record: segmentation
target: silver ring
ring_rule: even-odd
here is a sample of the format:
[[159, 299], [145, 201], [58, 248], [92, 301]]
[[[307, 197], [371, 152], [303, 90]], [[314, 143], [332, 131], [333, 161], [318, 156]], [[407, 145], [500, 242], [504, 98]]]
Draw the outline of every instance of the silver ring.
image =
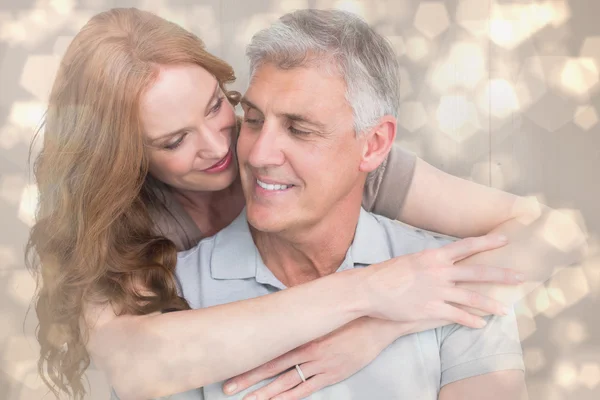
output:
[[302, 381], [302, 382], [306, 382], [306, 379], [299, 365], [295, 365], [295, 367]]

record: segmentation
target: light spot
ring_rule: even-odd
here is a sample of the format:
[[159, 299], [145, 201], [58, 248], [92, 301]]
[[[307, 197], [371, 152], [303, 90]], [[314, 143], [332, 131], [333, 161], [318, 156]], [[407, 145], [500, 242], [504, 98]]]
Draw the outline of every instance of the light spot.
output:
[[464, 141], [471, 137], [481, 128], [476, 109], [474, 104], [467, 99], [464, 95], [448, 95], [441, 98], [436, 115], [440, 130], [450, 137], [455, 141], [459, 143]]
[[399, 124], [411, 133], [416, 131], [426, 125], [427, 121], [427, 115], [422, 103], [418, 102], [406, 102], [401, 104], [399, 112]]
[[433, 39], [446, 30], [447, 30], [450, 24], [447, 10], [444, 3], [440, 2], [420, 2], [419, 7], [416, 13], [414, 23], [415, 27], [429, 39]]

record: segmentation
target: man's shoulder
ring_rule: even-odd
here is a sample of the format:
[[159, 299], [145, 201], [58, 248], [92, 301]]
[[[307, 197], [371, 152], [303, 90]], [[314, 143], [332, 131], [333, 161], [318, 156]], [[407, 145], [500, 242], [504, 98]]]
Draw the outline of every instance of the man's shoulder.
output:
[[214, 235], [202, 239], [193, 247], [188, 250], [179, 252], [178, 255], [178, 262], [183, 262], [190, 259], [196, 259], [200, 257], [209, 257], [215, 252], [227, 252], [239, 250], [240, 246], [246, 249], [248, 246], [241, 246], [241, 244], [252, 240], [246, 221], [245, 213], [243, 210], [229, 225]]
[[455, 238], [449, 237], [444, 235], [428, 232], [389, 218], [368, 212], [369, 215], [376, 223], [381, 235], [385, 237], [393, 257], [416, 252], [431, 248], [436, 248], [441, 247], [456, 240]]
[[214, 249], [215, 245], [215, 241], [216, 235], [201, 240], [193, 247], [187, 250], [181, 251], [177, 253], [177, 260], [178, 264], [184, 262], [197, 259], [206, 255], [211, 254]]

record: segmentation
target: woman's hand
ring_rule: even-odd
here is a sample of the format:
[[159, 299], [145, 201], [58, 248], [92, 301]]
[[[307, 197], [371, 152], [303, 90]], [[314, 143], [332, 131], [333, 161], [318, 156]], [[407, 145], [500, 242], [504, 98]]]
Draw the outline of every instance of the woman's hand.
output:
[[[232, 395], [248, 388], [263, 380], [282, 374], [267, 385], [247, 394], [243, 400], [254, 400], [272, 399], [281, 400], [297, 400], [305, 398], [323, 388], [337, 383], [353, 375], [371, 362], [390, 344], [397, 338], [414, 330], [414, 323], [402, 323], [365, 317], [352, 322], [320, 338], [299, 347], [263, 365], [228, 380], [224, 386], [224, 392], [228, 395]], [[428, 327], [423, 326], [423, 330], [442, 325], [444, 321], [436, 321]], [[298, 364], [306, 380], [302, 381], [295, 367]]]
[[464, 265], [458, 266], [454, 264], [474, 254], [501, 247], [506, 244], [506, 239], [500, 235], [489, 235], [480, 237], [463, 239], [445, 246], [399, 257], [365, 268], [360, 272], [366, 274], [363, 285], [358, 289], [364, 290], [367, 300], [367, 316], [401, 322], [413, 322], [427, 320], [444, 320], [473, 328], [485, 327], [485, 320], [458, 307], [462, 306], [481, 311], [485, 314], [494, 314], [503, 315], [508, 313], [508, 308], [500, 302], [471, 290], [455, 286], [460, 282], [482, 282], [500, 284], [517, 284], [523, 282], [525, 276], [512, 270], [481, 265]]

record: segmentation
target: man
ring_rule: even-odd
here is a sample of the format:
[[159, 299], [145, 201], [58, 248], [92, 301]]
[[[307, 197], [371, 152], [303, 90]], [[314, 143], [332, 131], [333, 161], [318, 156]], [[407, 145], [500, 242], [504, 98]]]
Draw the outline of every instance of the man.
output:
[[[177, 273], [183, 295], [193, 308], [206, 307], [264, 295], [340, 271], [367, 266], [393, 257], [441, 246], [448, 242], [418, 233], [389, 220], [369, 214], [361, 208], [361, 197], [368, 174], [378, 168], [385, 159], [395, 137], [399, 92], [398, 67], [393, 52], [383, 39], [357, 17], [341, 11], [305, 10], [286, 15], [268, 29], [255, 35], [248, 49], [251, 66], [251, 83], [242, 101], [245, 115], [238, 142], [238, 155], [247, 208], [228, 228], [179, 256]], [[477, 330], [453, 325], [399, 338], [380, 354], [373, 362], [351, 377], [314, 394], [311, 398], [342, 399], [439, 399], [480, 398], [519, 398], [524, 388], [522, 356], [514, 314], [503, 317], [490, 317], [485, 329]], [[230, 398], [222, 394], [221, 382], [202, 388], [204, 399]], [[313, 378], [308, 367], [300, 365], [297, 372], [302, 380]], [[253, 387], [233, 397], [239, 400], [257, 387]], [[249, 346], [269, 345], [249, 342]]]

